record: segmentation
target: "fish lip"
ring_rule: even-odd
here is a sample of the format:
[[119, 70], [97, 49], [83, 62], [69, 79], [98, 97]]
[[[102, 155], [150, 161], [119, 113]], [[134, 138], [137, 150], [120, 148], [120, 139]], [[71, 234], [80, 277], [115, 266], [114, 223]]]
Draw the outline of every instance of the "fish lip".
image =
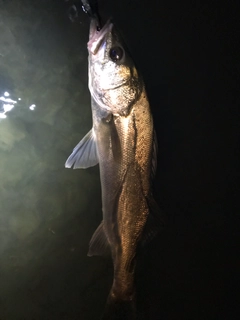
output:
[[107, 22], [103, 27], [103, 28], [98, 31], [97, 29], [98, 23], [99, 22], [95, 19], [92, 19], [91, 22], [90, 27], [90, 31], [89, 40], [87, 45], [88, 51], [92, 53], [95, 56], [98, 51], [100, 46], [106, 34], [112, 30], [113, 26], [113, 24], [110, 18]]

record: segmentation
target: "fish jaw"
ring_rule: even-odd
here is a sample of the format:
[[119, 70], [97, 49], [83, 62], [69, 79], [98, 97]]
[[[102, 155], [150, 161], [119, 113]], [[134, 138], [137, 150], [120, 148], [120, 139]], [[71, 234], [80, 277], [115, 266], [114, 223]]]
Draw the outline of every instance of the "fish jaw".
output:
[[98, 30], [98, 22], [95, 18], [91, 19], [89, 36], [89, 40], [87, 46], [89, 53], [93, 54], [91, 55], [96, 55], [100, 47], [103, 40], [107, 33], [111, 32], [113, 25], [109, 19], [108, 21], [101, 30]]
[[[140, 96], [143, 88], [143, 83], [141, 78], [138, 73], [121, 37], [110, 19], [99, 32], [97, 28], [97, 21], [93, 18], [90, 26], [89, 43], [88, 41], [89, 61], [89, 89], [92, 96], [100, 108], [107, 110], [116, 116], [128, 116], [132, 106]], [[119, 59], [115, 60], [111, 55], [114, 50], [120, 50], [121, 54]]]

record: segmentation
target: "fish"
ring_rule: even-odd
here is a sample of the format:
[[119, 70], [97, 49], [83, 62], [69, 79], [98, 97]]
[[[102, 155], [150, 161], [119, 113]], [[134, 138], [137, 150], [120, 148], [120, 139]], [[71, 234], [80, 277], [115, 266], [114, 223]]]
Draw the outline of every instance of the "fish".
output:
[[65, 168], [87, 168], [99, 164], [101, 187], [102, 209], [102, 221], [90, 240], [88, 256], [111, 254], [114, 269], [113, 282], [102, 318], [104, 320], [112, 319], [136, 320], [136, 299], [135, 276], [138, 248], [144, 245], [156, 235], [163, 223], [160, 210], [153, 196], [153, 180], [156, 172], [157, 162], [157, 140], [150, 106], [143, 79], [135, 65], [119, 32], [110, 19], [100, 30], [98, 19], [91, 17], [88, 47], [88, 84], [91, 97], [92, 119], [93, 124], [92, 128], [75, 147], [65, 163]]

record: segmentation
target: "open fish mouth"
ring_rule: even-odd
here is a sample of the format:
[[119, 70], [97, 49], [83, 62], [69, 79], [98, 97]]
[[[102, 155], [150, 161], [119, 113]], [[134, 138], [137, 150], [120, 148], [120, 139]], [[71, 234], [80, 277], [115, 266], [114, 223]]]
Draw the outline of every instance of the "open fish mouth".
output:
[[87, 45], [89, 52], [90, 52], [94, 55], [98, 52], [98, 48], [99, 49], [106, 34], [112, 30], [113, 26], [111, 20], [108, 20], [101, 30], [98, 30], [98, 22], [96, 19], [92, 19], [91, 21], [90, 28], [89, 40]]

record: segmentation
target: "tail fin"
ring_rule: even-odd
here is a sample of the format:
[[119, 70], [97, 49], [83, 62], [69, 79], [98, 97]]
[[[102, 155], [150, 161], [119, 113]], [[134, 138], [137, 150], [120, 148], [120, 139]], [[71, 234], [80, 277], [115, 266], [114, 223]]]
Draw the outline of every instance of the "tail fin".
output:
[[102, 320], [136, 320], [136, 309], [135, 300], [119, 300], [112, 298], [114, 297], [109, 296], [106, 304], [104, 312], [102, 318]]

